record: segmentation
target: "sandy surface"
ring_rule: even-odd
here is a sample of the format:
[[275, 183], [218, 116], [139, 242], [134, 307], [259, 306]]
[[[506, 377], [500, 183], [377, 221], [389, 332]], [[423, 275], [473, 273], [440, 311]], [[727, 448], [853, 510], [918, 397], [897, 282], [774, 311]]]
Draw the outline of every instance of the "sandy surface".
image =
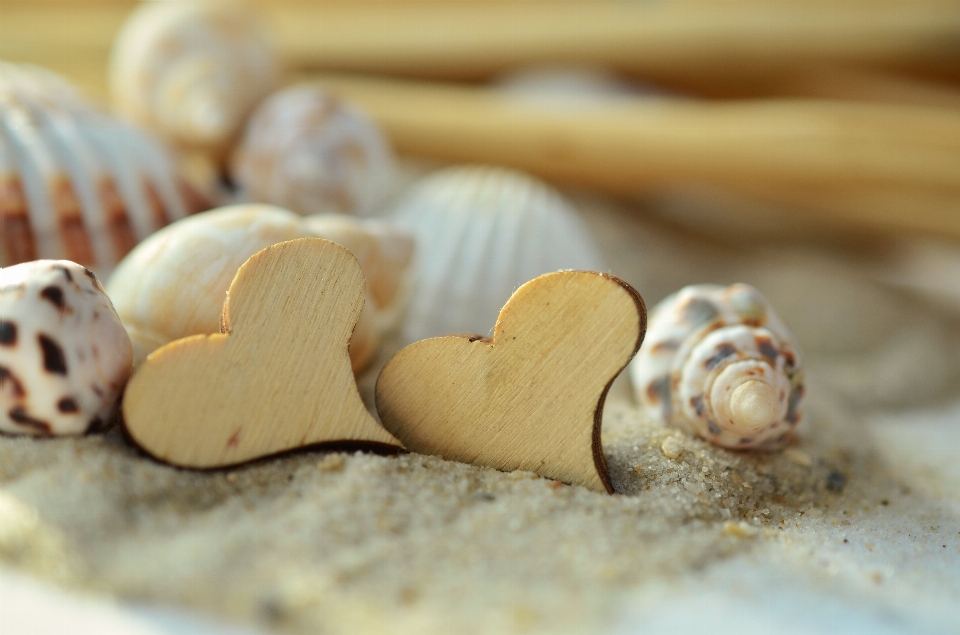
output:
[[771, 297], [806, 349], [811, 392], [801, 438], [783, 453], [749, 454], [718, 449], [647, 419], [633, 407], [623, 383], [615, 388], [605, 414], [603, 444], [618, 496], [601, 495], [522, 473], [503, 473], [413, 454], [398, 456], [305, 452], [221, 472], [193, 473], [158, 464], [132, 449], [117, 431], [76, 439], [0, 438], [0, 564], [73, 589], [118, 599], [194, 610], [251, 627], [295, 633], [508, 633], [693, 632], [714, 624], [721, 632], [817, 632], [851, 625], [879, 632], [958, 632], [953, 616], [960, 613], [960, 481], [953, 459], [960, 429], [960, 408], [913, 425], [890, 413], [950, 397], [960, 389], [960, 329], [955, 316], [872, 281], [843, 257], [802, 246], [749, 250], [687, 234], [656, 222], [626, 221], [615, 205], [587, 197], [579, 200], [611, 261], [611, 269], [638, 287], [650, 304], [686, 282], [754, 282]]
[[[915, 626], [948, 628], [950, 611], [960, 607], [958, 502], [908, 484], [873, 446], [849, 448], [843, 439], [864, 433], [863, 427], [835, 412], [817, 409], [805, 440], [780, 454], [735, 454], [686, 437], [640, 417], [631, 405], [617, 401], [608, 407], [604, 443], [618, 496], [601, 495], [521, 473], [508, 474], [412, 454], [398, 457], [335, 453], [303, 453], [221, 473], [194, 473], [172, 469], [143, 458], [116, 433], [73, 440], [0, 439], [0, 556], [5, 562], [73, 588], [98, 591], [127, 600], [170, 604], [290, 632], [548, 633], [601, 632], [650, 611], [651, 598], [697, 596], [683, 585], [698, 584], [723, 589], [731, 575], [744, 589], [786, 599], [792, 586], [870, 604]], [[754, 579], [759, 571], [788, 580], [771, 589]]]

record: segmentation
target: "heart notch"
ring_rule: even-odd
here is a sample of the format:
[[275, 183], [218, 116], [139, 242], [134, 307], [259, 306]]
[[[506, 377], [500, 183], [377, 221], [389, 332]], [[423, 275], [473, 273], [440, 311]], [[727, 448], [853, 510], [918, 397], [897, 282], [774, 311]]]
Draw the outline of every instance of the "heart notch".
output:
[[610, 385], [640, 348], [646, 329], [646, 310], [642, 298], [630, 285], [615, 276], [587, 271], [563, 271], [539, 276], [518, 288], [501, 310], [491, 339], [462, 336], [445, 336], [419, 341], [404, 348], [390, 359], [379, 376], [376, 388], [376, 405], [382, 424], [410, 450], [506, 471], [523, 470], [597, 491], [613, 492], [600, 440], [602, 410]]

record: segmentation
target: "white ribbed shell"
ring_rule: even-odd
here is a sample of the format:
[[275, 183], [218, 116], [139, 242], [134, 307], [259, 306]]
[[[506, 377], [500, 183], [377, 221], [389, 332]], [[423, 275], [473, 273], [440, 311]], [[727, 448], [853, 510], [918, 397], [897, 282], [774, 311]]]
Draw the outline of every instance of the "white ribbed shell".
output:
[[233, 157], [231, 175], [247, 200], [279, 205], [304, 215], [323, 213], [370, 213], [383, 198], [390, 185], [394, 169], [393, 155], [383, 135], [375, 123], [359, 110], [338, 100], [319, 86], [302, 85], [275, 92], [257, 108], [246, 127], [244, 137]]
[[219, 158], [235, 139], [253, 108], [278, 82], [278, 62], [264, 30], [253, 15], [240, 3], [218, 1], [168, 0], [143, 4], [131, 15], [115, 41], [110, 62], [110, 85], [115, 110], [178, 146], [207, 153]]
[[603, 271], [605, 267], [591, 235], [573, 207], [558, 192], [541, 181], [525, 174], [503, 168], [479, 166], [465, 166], [444, 169], [426, 177], [414, 184], [388, 214], [388, 219], [413, 232], [417, 242], [416, 272], [403, 331], [404, 339], [411, 341], [452, 333], [491, 333], [501, 308], [520, 285], [542, 274], [564, 269]]
[[644, 343], [630, 366], [630, 374], [639, 402], [671, 424], [725, 447], [738, 448], [776, 449], [786, 443], [802, 416], [800, 409], [804, 388], [800, 354], [792, 335], [760, 292], [745, 283], [727, 287], [703, 284], [685, 287], [662, 301], [652, 310]]
[[0, 230], [4, 265], [38, 259], [70, 259], [104, 274], [142, 238], [203, 205], [176, 174], [174, 163], [154, 140], [94, 108], [61, 78], [40, 68], [0, 62]]
[[107, 291], [134, 345], [134, 363], [138, 366], [148, 354], [163, 344], [191, 335], [219, 332], [221, 310], [229, 286], [237, 270], [249, 257], [272, 244], [304, 237], [319, 237], [334, 241], [350, 250], [358, 260], [367, 282], [366, 303], [351, 341], [350, 352], [354, 369], [358, 371], [367, 365], [377, 351], [383, 334], [396, 327], [405, 302], [410, 266], [413, 256], [413, 241], [408, 233], [382, 222], [337, 215], [321, 215], [305, 218], [286, 210], [269, 205], [247, 204], [220, 208], [192, 216], [161, 230], [139, 245], [119, 264], [107, 285]]

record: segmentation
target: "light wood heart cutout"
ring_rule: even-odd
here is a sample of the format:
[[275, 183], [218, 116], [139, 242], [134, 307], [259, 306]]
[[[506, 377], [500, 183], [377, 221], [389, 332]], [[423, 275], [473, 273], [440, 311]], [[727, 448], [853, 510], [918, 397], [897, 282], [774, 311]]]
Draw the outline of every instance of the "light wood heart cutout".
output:
[[594, 272], [566, 271], [543, 275], [519, 287], [501, 311], [491, 341], [475, 337], [451, 336], [427, 339], [405, 347], [389, 360], [378, 378], [375, 402], [384, 426], [410, 450], [506, 471], [521, 469], [597, 491], [613, 492], [601, 447], [600, 434], [603, 404], [609, 387], [640, 347], [646, 328], [646, 310], [639, 293], [619, 278]]
[[221, 334], [191, 336], [171, 343], [154, 352], [128, 383], [121, 409], [130, 439], [154, 457], [183, 467], [206, 468], [227, 466], [305, 446], [329, 444], [400, 450], [399, 443], [374, 420], [362, 404], [351, 368], [348, 345], [363, 306], [365, 283], [359, 264], [347, 249], [323, 239], [306, 238], [273, 245], [255, 254], [240, 267], [228, 291], [221, 318]]

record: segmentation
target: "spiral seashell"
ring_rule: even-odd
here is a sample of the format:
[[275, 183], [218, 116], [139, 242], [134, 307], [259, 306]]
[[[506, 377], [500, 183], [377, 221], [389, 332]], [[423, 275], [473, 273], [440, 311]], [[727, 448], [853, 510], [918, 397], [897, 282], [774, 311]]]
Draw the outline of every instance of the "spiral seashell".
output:
[[0, 240], [4, 265], [40, 259], [69, 259], [104, 274], [139, 241], [159, 228], [204, 206], [202, 199], [178, 176], [174, 163], [154, 141], [138, 131], [97, 110], [57, 75], [36, 67], [0, 62]]
[[402, 331], [405, 340], [412, 341], [450, 333], [488, 333], [496, 322], [500, 309], [520, 285], [542, 274], [563, 269], [604, 270], [603, 261], [588, 230], [573, 207], [558, 192], [541, 181], [520, 172], [498, 167], [464, 166], [441, 170], [416, 182], [386, 216], [389, 220], [413, 232], [417, 242], [417, 265], [407, 316]]
[[252, 255], [275, 243], [306, 237], [320, 237], [342, 244], [356, 256], [367, 280], [366, 302], [349, 347], [354, 372], [362, 370], [373, 358], [384, 335], [396, 326], [405, 301], [409, 267], [413, 257], [413, 241], [407, 233], [381, 222], [334, 215], [322, 215], [304, 218], [287, 210], [267, 205], [247, 204], [224, 207], [184, 219], [158, 232], [139, 245], [119, 264], [107, 285], [107, 291], [134, 345], [134, 366], [139, 366], [149, 353], [168, 342], [192, 335], [219, 332], [222, 305], [237, 269]]
[[89, 269], [65, 260], [37, 260], [0, 269], [0, 432], [44, 436], [79, 434], [99, 429], [113, 421], [121, 392], [131, 371], [131, 343], [99, 281]]
[[133, 13], [116, 39], [110, 60], [110, 84], [114, 107], [119, 113], [181, 148], [195, 150], [222, 158], [241, 129], [253, 108], [277, 84], [279, 72], [275, 54], [255, 16], [236, 3], [213, 1], [189, 2], [185, 0], [170, 0], [145, 4]]
[[686, 287], [663, 300], [651, 312], [645, 341], [629, 369], [638, 401], [669, 423], [724, 447], [742, 449], [777, 449], [785, 444], [801, 419], [801, 403], [804, 391], [799, 352], [792, 335], [760, 292], [745, 283], [728, 286], [694, 285]]
[[338, 100], [320, 87], [300, 85], [277, 92], [262, 103], [248, 122], [243, 139], [233, 157], [231, 175], [248, 200], [279, 205], [305, 215], [321, 213], [369, 213], [384, 197], [391, 182], [394, 166], [392, 152], [377, 125], [359, 110]]

